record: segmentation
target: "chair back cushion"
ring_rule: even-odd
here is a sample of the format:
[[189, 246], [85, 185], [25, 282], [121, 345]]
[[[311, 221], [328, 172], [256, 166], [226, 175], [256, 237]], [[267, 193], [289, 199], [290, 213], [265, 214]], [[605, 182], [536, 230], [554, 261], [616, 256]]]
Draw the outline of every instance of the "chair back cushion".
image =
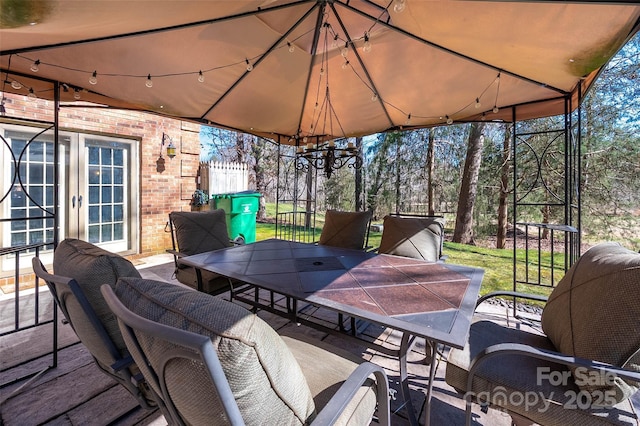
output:
[[405, 217], [388, 215], [384, 218], [382, 238], [378, 252], [380, 253], [389, 254], [430, 261], [438, 261], [442, 255], [441, 251], [445, 220], [440, 217]]
[[[105, 328], [109, 336], [122, 355], [126, 353], [126, 347], [119, 330], [116, 318], [108, 307], [100, 291], [100, 285], [107, 284], [113, 287], [120, 277], [140, 277], [139, 273], [130, 261], [116, 254], [107, 251], [88, 242], [76, 239], [65, 239], [59, 243], [54, 253], [53, 268], [54, 274], [75, 279], [90, 303], [98, 318]], [[73, 304], [67, 304], [69, 319], [75, 330], [84, 326], [85, 317], [77, 303]], [[83, 342], [94, 356], [102, 350], [101, 343], [96, 342], [97, 347], [85, 339]], [[80, 321], [74, 321], [77, 314]]]
[[192, 255], [223, 248], [230, 247], [231, 245], [227, 228], [225, 211], [221, 209], [197, 212], [171, 212], [169, 216], [173, 226], [178, 246], [178, 251], [186, 255]]
[[[640, 310], [640, 254], [627, 249], [616, 243], [602, 243], [586, 251], [568, 271], [551, 294], [542, 314], [543, 330], [559, 351], [566, 354], [608, 363], [640, 372], [640, 330], [639, 326]], [[638, 389], [638, 383], [628, 383], [618, 378], [598, 380], [593, 376], [586, 376], [574, 370], [574, 379], [580, 388], [587, 391], [609, 391], [605, 396], [613, 396], [616, 402], [622, 401]]]
[[[261, 424], [286, 425], [304, 424], [313, 417], [315, 408], [310, 390], [298, 363], [279, 335], [258, 316], [237, 305], [213, 296], [174, 285], [150, 280], [125, 278], [119, 281], [115, 293], [126, 307], [138, 315], [156, 322], [210, 337], [217, 352], [225, 374], [246, 424]], [[216, 424], [213, 420], [219, 418], [221, 409], [211, 382], [202, 367], [189, 363], [171, 372], [168, 377], [176, 377], [167, 386], [177, 409], [189, 424]], [[169, 350], [168, 343], [152, 339], [142, 339], [138, 336], [140, 344], [152, 366], [156, 367], [161, 354]]]
[[326, 210], [325, 223], [318, 244], [344, 248], [363, 250], [368, 229], [372, 214], [370, 210], [362, 212], [346, 212], [331, 210]]

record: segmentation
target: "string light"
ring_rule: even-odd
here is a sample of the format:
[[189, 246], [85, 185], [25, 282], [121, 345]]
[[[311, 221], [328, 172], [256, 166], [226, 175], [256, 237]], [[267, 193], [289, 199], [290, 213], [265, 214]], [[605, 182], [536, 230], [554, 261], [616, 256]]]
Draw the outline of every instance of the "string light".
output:
[[32, 99], [36, 99], [37, 97], [34, 91], [33, 92], [33, 88], [31, 88], [30, 87], [29, 92], [27, 96]]
[[406, 6], [405, 1], [406, 0], [396, 0], [394, 6], [394, 12], [399, 13], [403, 12], [404, 11]]
[[368, 33], [365, 33], [364, 36], [363, 52], [367, 53], [371, 51], [371, 43], [369, 39]]
[[348, 53], [348, 43], [345, 43], [344, 47], [341, 50], [341, 55], [345, 58], [347, 57]]
[[405, 125], [410, 125], [411, 121], [411, 114], [408, 114], [407, 118], [405, 122]]
[[[340, 46], [340, 37], [329, 25], [325, 23], [325, 28], [329, 35], [332, 47], [336, 47]], [[347, 59], [350, 41], [347, 40], [340, 49], [341, 56], [346, 59], [342, 64], [342, 69], [353, 68]], [[496, 98], [492, 109], [493, 113], [498, 113], [501, 109], [497, 106], [501, 79], [501, 73], [500, 71], [490, 86], [497, 82]], [[362, 46], [363, 52], [370, 52], [372, 47], [369, 31], [364, 32], [363, 38], [364, 42]], [[406, 0], [392, 0], [395, 12], [400, 13], [406, 8]], [[31, 71], [35, 72], [39, 72], [40, 59], [22, 58], [32, 60]], [[475, 100], [474, 106], [476, 110], [482, 107], [480, 99], [489, 88], [488, 86]], [[93, 70], [88, 82], [93, 85], [97, 84], [97, 70]], [[14, 80], [10, 83], [13, 90], [20, 90], [23, 86], [19, 81]], [[105, 74], [109, 76], [144, 78], [141, 75], [109, 74]], [[201, 83], [205, 81], [204, 71], [200, 70], [197, 73], [197, 81]], [[153, 82], [150, 74], [148, 74], [144, 85], [149, 88], [153, 87]], [[246, 69], [249, 73], [254, 68], [249, 58], [245, 58]], [[237, 61], [234, 63], [206, 70], [206, 72], [238, 65]], [[287, 48], [290, 53], [295, 52], [295, 44], [287, 40]], [[159, 78], [180, 75], [194, 74], [194, 71], [181, 73], [162, 75]], [[74, 92], [73, 97], [77, 100], [81, 98], [81, 89], [73, 88]], [[370, 101], [375, 102], [379, 100], [379, 95], [376, 93], [372, 93]], [[454, 120], [447, 115], [446, 120], [446, 124], [453, 124]], [[29, 89], [29, 97], [37, 97], [33, 89]], [[406, 124], [410, 124], [411, 114], [408, 114]], [[484, 121], [488, 112], [483, 112], [481, 117]], [[320, 75], [324, 75], [326, 69], [320, 68]], [[319, 109], [317, 101], [314, 106], [314, 110]], [[78, 72], [86, 73], [86, 71], [80, 70], [72, 70]], [[61, 66], [48, 64], [55, 68]], [[441, 115], [440, 120], [444, 119]]]
[[501, 73], [499, 72], [495, 80], [497, 84], [496, 94], [493, 110], [492, 108], [493, 113], [497, 113], [499, 112], [499, 108], [497, 107], [499, 91], [500, 89], [500, 85], [501, 79], [500, 81], [501, 75]]

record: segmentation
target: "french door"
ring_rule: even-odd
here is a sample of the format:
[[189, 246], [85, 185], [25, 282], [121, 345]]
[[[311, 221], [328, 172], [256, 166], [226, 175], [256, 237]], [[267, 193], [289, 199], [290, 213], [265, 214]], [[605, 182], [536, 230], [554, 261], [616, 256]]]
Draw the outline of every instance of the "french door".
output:
[[[135, 252], [138, 241], [137, 229], [138, 215], [136, 190], [138, 180], [137, 153], [138, 141], [112, 136], [59, 132], [59, 169], [60, 239], [68, 237], [86, 240], [113, 252]], [[11, 219], [3, 222], [0, 228], [1, 242], [4, 247], [48, 242], [53, 240], [53, 220], [48, 212], [53, 212], [53, 176], [55, 168], [53, 132], [19, 126], [1, 125], [0, 131], [3, 141], [0, 156], [3, 172], [0, 176], [0, 181], [5, 197], [0, 206], [2, 217]]]

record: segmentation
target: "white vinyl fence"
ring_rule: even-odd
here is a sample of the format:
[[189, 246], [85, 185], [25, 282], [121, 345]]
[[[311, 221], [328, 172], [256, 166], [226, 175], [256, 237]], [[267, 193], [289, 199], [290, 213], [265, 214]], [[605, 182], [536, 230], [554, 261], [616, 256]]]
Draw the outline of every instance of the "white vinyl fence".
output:
[[201, 188], [208, 191], [210, 195], [214, 194], [233, 193], [248, 190], [248, 170], [247, 165], [243, 163], [227, 162], [210, 162], [201, 164]]

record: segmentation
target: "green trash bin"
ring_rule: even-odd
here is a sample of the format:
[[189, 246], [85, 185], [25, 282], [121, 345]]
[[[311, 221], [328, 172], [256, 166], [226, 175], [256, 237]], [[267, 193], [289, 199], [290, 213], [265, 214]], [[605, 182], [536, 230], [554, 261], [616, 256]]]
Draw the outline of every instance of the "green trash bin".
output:
[[245, 191], [243, 192], [211, 195], [211, 198], [214, 203], [214, 208], [225, 210], [227, 227], [231, 239], [248, 243], [256, 242], [256, 215], [259, 208], [259, 199], [262, 194], [251, 191]]

